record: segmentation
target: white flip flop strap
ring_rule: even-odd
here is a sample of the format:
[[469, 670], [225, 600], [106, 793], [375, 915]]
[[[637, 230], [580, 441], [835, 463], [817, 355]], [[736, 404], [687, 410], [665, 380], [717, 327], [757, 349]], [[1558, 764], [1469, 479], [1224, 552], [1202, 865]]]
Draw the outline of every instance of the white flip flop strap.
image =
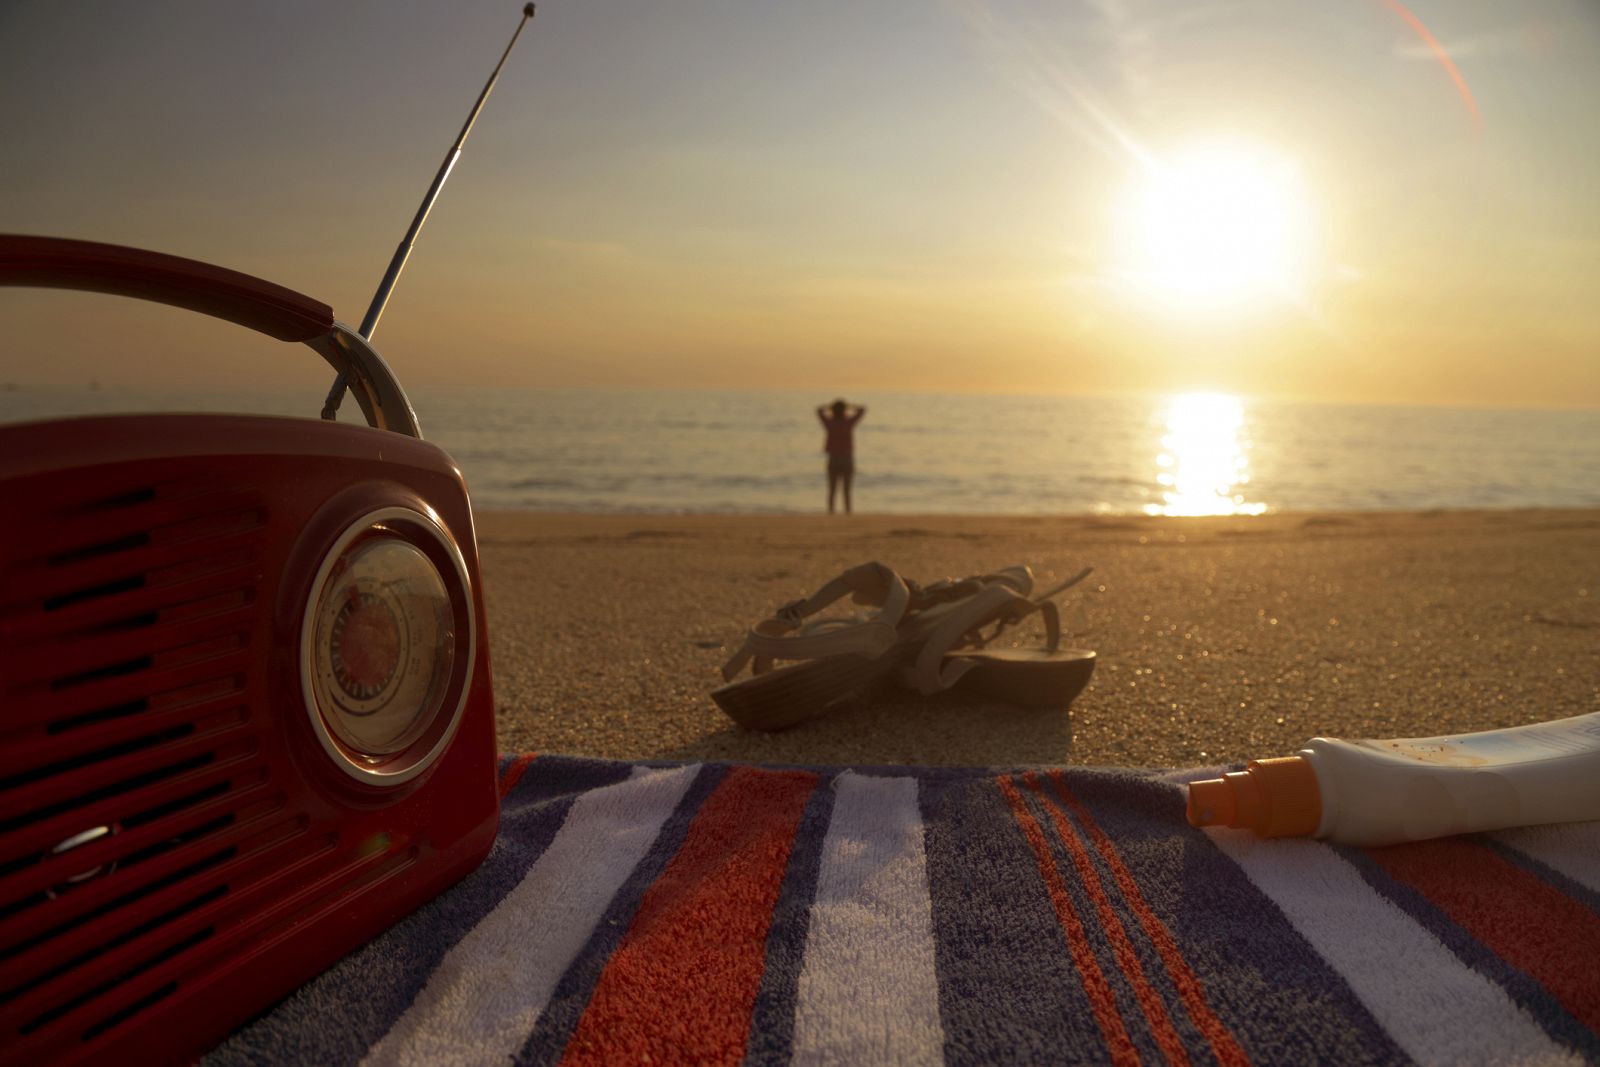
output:
[[1023, 565], [1011, 565], [985, 577], [985, 581], [992, 581], [1008, 586], [1016, 593], [1026, 597], [1031, 591], [1033, 583], [1033, 575], [1030, 567]]
[[930, 695], [952, 686], [973, 664], [971, 660], [954, 659], [945, 663], [944, 655], [975, 628], [994, 618], [1001, 609], [1019, 597], [1009, 585], [997, 583], [985, 587], [968, 601], [956, 608], [936, 626], [924, 644], [914, 664], [902, 673], [902, 681], [924, 695]]
[[[730, 681], [752, 663], [756, 675], [771, 669], [773, 660], [804, 660], [851, 653], [875, 659], [896, 645], [898, 628], [912, 599], [940, 601], [942, 595], [973, 582], [982, 585], [968, 600], [937, 603], [931, 611], [948, 611], [925, 643], [915, 665], [902, 671], [903, 683], [928, 695], [953, 685], [975, 662], [956, 658], [945, 664], [944, 655], [975, 628], [1009, 614], [1001, 609], [1013, 601], [1012, 623], [1037, 609], [1044, 613], [1048, 650], [1057, 650], [1060, 640], [1059, 609], [1050, 598], [1085, 579], [1093, 569], [1087, 568], [1032, 601], [1024, 600], [1034, 584], [1031, 569], [1018, 564], [975, 579], [942, 582], [912, 591], [894, 570], [877, 561], [849, 569], [805, 599], [785, 606], [779, 613], [751, 628], [739, 650], [722, 667], [723, 680]], [[876, 615], [856, 620], [830, 619], [806, 623], [802, 620], [850, 593], [861, 603], [873, 603], [880, 591], [884, 602]]]
[[[847, 570], [806, 599], [790, 605], [750, 629], [741, 648], [723, 665], [722, 674], [727, 682], [736, 677], [753, 658], [755, 674], [770, 670], [772, 660], [804, 660], [852, 653], [876, 659], [896, 643], [898, 626], [909, 603], [909, 589], [896, 572], [881, 563], [868, 563]], [[821, 620], [808, 624], [800, 621], [847, 595], [855, 595], [858, 602], [871, 603], [882, 590], [882, 606], [874, 616], [859, 620]]]
[[1093, 572], [1093, 567], [1088, 567], [1039, 596], [1033, 602], [1043, 616], [1046, 629], [1046, 651], [1055, 652], [1060, 648], [1061, 632], [1060, 608], [1052, 598], [1083, 581]]
[[1043, 617], [1046, 630], [1046, 651], [1053, 653], [1060, 648], [1061, 630], [1060, 613], [1057, 604], [1053, 601], [1045, 601], [1037, 607]]
[[1010, 623], [1018, 622], [1034, 611], [1041, 612], [1046, 630], [1046, 651], [1053, 652], [1059, 649], [1061, 633], [1059, 607], [1051, 600], [1028, 601], [1002, 586], [996, 585], [987, 588], [969, 604], [962, 606], [936, 628], [922, 649], [915, 664], [902, 672], [902, 682], [927, 696], [952, 687], [967, 672], [977, 665], [977, 660], [963, 657], [944, 658], [970, 631], [999, 617]]

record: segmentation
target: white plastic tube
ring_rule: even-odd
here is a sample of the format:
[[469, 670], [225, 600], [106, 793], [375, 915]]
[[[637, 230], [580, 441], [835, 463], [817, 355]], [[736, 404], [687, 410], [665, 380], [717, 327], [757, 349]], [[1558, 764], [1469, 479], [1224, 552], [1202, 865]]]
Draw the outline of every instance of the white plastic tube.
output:
[[1292, 757], [1251, 761], [1244, 771], [1190, 784], [1188, 818], [1195, 826], [1222, 825], [1251, 828], [1266, 836], [1312, 836], [1355, 845], [1380, 845], [1516, 826], [1600, 819], [1600, 716], [1599, 712], [1560, 720], [1484, 732], [1437, 737], [1347, 741], [1317, 736]]

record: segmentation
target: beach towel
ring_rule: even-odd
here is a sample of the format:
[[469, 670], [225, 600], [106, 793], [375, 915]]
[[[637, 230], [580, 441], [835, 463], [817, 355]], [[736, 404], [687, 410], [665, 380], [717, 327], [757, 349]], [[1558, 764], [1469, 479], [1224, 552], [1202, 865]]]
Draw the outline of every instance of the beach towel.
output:
[[245, 1026], [205, 1058], [207, 1064], [668, 1064], [1325, 1063], [1526, 1064], [1600, 1062], [1600, 822], [1541, 827], [1370, 850], [1187, 826], [1181, 774], [1091, 769], [772, 768], [721, 764], [629, 764], [575, 758], [518, 756], [501, 762], [502, 824], [492, 855], [466, 879]]

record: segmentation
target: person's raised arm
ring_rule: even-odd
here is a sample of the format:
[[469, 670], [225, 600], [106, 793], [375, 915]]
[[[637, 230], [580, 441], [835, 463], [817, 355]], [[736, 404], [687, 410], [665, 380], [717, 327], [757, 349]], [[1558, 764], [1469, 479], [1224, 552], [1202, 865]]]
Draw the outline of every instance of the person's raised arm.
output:
[[827, 405], [819, 405], [816, 409], [816, 414], [819, 420], [825, 425], [828, 423], [827, 410]]

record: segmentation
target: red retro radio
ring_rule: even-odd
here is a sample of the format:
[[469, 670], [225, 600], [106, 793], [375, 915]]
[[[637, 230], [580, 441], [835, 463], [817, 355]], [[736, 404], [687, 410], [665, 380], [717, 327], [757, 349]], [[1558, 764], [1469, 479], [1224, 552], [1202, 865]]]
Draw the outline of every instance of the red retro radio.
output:
[[238, 1025], [462, 877], [489, 852], [498, 826], [493, 706], [480, 574], [467, 488], [449, 455], [422, 440], [405, 393], [368, 341], [413, 241], [498, 74], [497, 66], [420, 207], [359, 330], [338, 323], [327, 305], [270, 283], [202, 263], [122, 247], [39, 237], [0, 237], [0, 284], [68, 288], [143, 298], [203, 312], [318, 351], [340, 375], [323, 413], [328, 421], [348, 388], [369, 424], [226, 415], [137, 415], [57, 420], [0, 428], [0, 1058], [6, 1063], [180, 1062], [197, 1056]]
[[497, 824], [493, 711], [474, 530], [465, 485], [448, 454], [418, 439], [402, 392], [375, 355], [317, 302], [244, 276], [165, 256], [81, 242], [0, 238], [0, 283], [52, 284], [140, 295], [192, 306], [319, 349], [344, 369], [376, 429], [303, 419], [209, 415], [131, 416], [61, 420], [0, 429], [0, 894], [0, 1059], [26, 1062], [98, 1057], [112, 1045], [161, 1061], [189, 1056], [464, 875], [488, 852]]

